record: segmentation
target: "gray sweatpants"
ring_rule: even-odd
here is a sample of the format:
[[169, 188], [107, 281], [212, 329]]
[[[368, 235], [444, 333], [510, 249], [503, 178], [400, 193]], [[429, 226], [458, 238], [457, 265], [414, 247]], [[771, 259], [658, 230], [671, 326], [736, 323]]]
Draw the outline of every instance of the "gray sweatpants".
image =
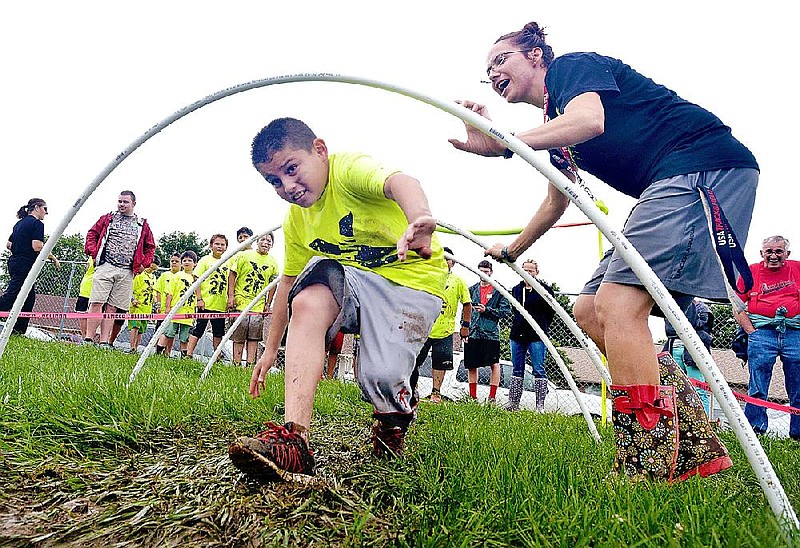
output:
[[327, 331], [326, 346], [340, 332], [360, 335], [357, 369], [357, 378], [362, 392], [374, 407], [376, 416], [398, 414], [413, 416], [418, 398], [412, 391], [410, 380], [417, 355], [428, 337], [433, 323], [441, 311], [442, 302], [440, 298], [431, 294], [396, 284], [375, 273], [344, 265], [332, 259], [313, 257], [299, 275], [289, 294], [289, 303], [303, 288], [319, 283], [330, 288], [340, 307], [340, 313]]

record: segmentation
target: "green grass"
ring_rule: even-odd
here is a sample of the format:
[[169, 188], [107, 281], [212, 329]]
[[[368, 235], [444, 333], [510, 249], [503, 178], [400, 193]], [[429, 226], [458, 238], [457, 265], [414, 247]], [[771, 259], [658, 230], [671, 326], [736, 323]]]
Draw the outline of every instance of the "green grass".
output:
[[[285, 545], [508, 546], [779, 546], [787, 544], [733, 435], [722, 433], [736, 464], [734, 468], [713, 478], [689, 480], [678, 485], [636, 484], [606, 479], [614, 451], [610, 430], [601, 430], [604, 440], [599, 446], [591, 439], [582, 418], [505, 412], [496, 408], [467, 403], [422, 406], [409, 434], [406, 459], [385, 463], [369, 456], [371, 413], [354, 384], [322, 381], [317, 395], [312, 437], [321, 484], [313, 487], [255, 483], [241, 476], [227, 461], [227, 445], [238, 435], [256, 433], [264, 422], [283, 418], [283, 376], [270, 376], [265, 397], [253, 401], [246, 393], [249, 371], [218, 365], [204, 383], [198, 383], [202, 363], [151, 358], [131, 388], [126, 385], [135, 357], [83, 347], [12, 338], [0, 363], [0, 546], [158, 545], [175, 546]], [[764, 439], [765, 448], [794, 506], [800, 507], [800, 445], [788, 440]]]

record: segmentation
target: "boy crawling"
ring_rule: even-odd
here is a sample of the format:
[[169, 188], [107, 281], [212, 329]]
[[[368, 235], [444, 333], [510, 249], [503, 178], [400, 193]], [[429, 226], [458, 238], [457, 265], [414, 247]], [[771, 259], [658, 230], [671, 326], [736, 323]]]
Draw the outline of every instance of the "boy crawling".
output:
[[387, 169], [370, 157], [357, 153], [329, 153], [326, 144], [302, 121], [290, 118], [276, 119], [258, 133], [252, 144], [252, 164], [283, 199], [291, 203], [283, 225], [285, 244], [285, 267], [276, 292], [272, 323], [265, 350], [254, 369], [249, 387], [252, 397], [259, 397], [266, 375], [276, 360], [278, 348], [288, 323], [285, 353], [285, 426], [267, 422], [267, 429], [254, 437], [240, 437], [228, 448], [233, 464], [249, 475], [268, 480], [308, 481], [314, 474], [314, 459], [308, 441], [314, 396], [325, 359], [325, 349], [339, 331], [360, 335], [361, 342], [357, 366], [360, 389], [374, 408], [373, 456], [389, 457], [403, 453], [405, 432], [415, 415], [417, 399], [409, 383], [417, 355], [441, 309], [447, 269], [440, 244], [433, 235], [435, 224], [419, 181], [401, 172]]

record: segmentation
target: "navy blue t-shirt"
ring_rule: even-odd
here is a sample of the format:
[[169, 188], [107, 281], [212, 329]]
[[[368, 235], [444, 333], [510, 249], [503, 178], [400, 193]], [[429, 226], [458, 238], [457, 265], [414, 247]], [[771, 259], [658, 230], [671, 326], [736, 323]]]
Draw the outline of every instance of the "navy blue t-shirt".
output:
[[[653, 182], [673, 176], [703, 171], [734, 168], [758, 168], [758, 164], [750, 151], [732, 136], [730, 128], [710, 112], [679, 97], [676, 93], [644, 76], [617, 59], [592, 53], [569, 53], [556, 58], [548, 67], [545, 83], [549, 96], [547, 115], [552, 119], [563, 113], [567, 104], [579, 94], [596, 91], [600, 96], [605, 112], [605, 126], [604, 133], [585, 142], [571, 147], [572, 156], [578, 167], [592, 174], [619, 191], [636, 198]], [[553, 154], [560, 155], [560, 151], [552, 150]]]
[[[511, 291], [512, 295], [524, 308], [541, 328], [543, 332], [547, 333], [549, 326], [553, 319], [555, 313], [553, 309], [541, 295], [533, 289], [526, 290], [524, 282], [519, 282]], [[519, 343], [528, 343], [542, 340], [517, 309], [513, 307], [512, 325], [510, 329], [509, 339]], [[550, 295], [554, 297], [554, 291], [550, 285], [539, 280], [541, 285]]]
[[27, 215], [15, 224], [9, 240], [12, 244], [11, 251], [12, 255], [10, 260], [13, 260], [16, 266], [32, 266], [39, 254], [32, 249], [32, 240], [38, 240], [44, 242], [44, 223], [32, 215]]

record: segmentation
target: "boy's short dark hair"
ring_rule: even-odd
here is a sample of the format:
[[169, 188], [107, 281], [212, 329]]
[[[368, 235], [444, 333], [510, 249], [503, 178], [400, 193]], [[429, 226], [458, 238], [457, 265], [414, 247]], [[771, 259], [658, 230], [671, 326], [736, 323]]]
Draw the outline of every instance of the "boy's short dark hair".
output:
[[181, 255], [181, 260], [188, 257], [192, 259], [196, 264], [198, 259], [196, 252], [195, 254], [195, 252], [191, 250], [186, 250], [188, 251], [184, 251]]
[[236, 233], [238, 239], [239, 235], [246, 234], [251, 237], [253, 235], [253, 231], [249, 228], [245, 226], [239, 228]]
[[[211, 236], [209, 240], [209, 244], [213, 244], [213, 242], [217, 239], [221, 239], [226, 243], [224, 244], [228, 245], [228, 241], [227, 237], [223, 234], [215, 234]], [[238, 233], [237, 236], [238, 238]]]
[[481, 268], [488, 268], [488, 269], [493, 271], [493, 268], [491, 262], [487, 260], [483, 260], [479, 262], [478, 266], [479, 270]]
[[289, 146], [293, 148], [310, 151], [316, 135], [305, 123], [297, 119], [287, 117], [275, 119], [259, 131], [252, 142], [251, 155], [253, 165], [269, 162], [273, 154]]
[[154, 256], [151, 262], [152, 264], [156, 266], [160, 266], [160, 261], [157, 256]]

